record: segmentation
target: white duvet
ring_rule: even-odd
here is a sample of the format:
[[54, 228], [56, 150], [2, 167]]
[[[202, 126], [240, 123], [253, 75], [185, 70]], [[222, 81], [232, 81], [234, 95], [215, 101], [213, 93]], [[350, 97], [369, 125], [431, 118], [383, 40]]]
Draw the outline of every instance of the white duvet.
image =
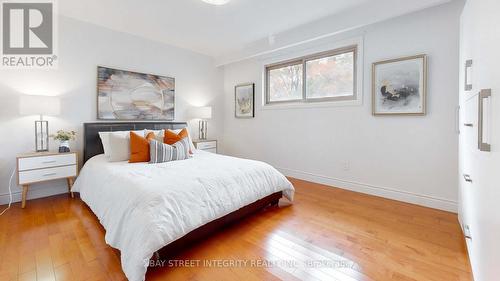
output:
[[204, 152], [196, 151], [191, 159], [158, 164], [115, 162], [108, 162], [103, 154], [92, 158], [84, 165], [73, 187], [73, 191], [80, 192], [81, 199], [90, 207], [106, 230], [105, 241], [111, 246], [120, 250], [123, 271], [130, 281], [144, 280], [148, 262], [155, 251], [203, 225], [280, 190], [288, 200], [293, 201], [294, 188], [291, 183], [278, 171], [266, 163]]

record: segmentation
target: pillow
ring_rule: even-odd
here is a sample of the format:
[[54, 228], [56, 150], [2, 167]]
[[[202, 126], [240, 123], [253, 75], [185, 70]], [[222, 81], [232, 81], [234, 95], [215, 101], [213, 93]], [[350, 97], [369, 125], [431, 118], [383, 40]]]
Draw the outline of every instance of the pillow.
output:
[[145, 131], [145, 135], [146, 135], [151, 132], [153, 132], [155, 136], [154, 139], [160, 142], [163, 142], [164, 138], [164, 132], [163, 128], [162, 130], [152, 130], [146, 129]]
[[164, 131], [164, 138], [163, 142], [170, 145], [174, 143], [187, 136], [188, 140], [189, 148], [189, 153], [192, 154], [195, 149], [193, 142], [192, 144], [192, 139], [186, 127], [182, 129], [172, 130], [169, 129]]
[[109, 146], [108, 151], [109, 157], [108, 159], [110, 162], [125, 161], [129, 160], [130, 152], [130, 139], [129, 135], [117, 134], [109, 134], [108, 139]]
[[154, 140], [154, 132], [149, 132], [145, 138], [131, 131], [130, 134], [130, 154], [129, 163], [145, 162], [149, 162], [150, 160], [149, 144], [149, 140]]
[[189, 141], [187, 137], [186, 137], [171, 145], [159, 142], [153, 139], [151, 139], [149, 143], [150, 147], [150, 164], [156, 163], [160, 163], [172, 161], [177, 160], [183, 160], [189, 158]]
[[155, 140], [159, 141], [160, 142], [164, 142], [165, 131], [168, 131], [172, 133], [178, 134], [182, 131], [185, 130], [187, 134], [190, 147], [190, 153], [196, 149], [193, 143], [192, 144], [192, 139], [190, 135], [189, 130], [186, 129], [188, 128], [182, 128], [184, 129], [179, 129], [173, 130], [169, 129], [165, 130], [152, 130], [146, 129], [145, 131], [145, 135], [146, 135], [150, 132], [154, 132], [155, 134]]
[[[194, 150], [195, 152], [196, 148], [193, 143], [192, 138], [189, 132], [189, 130], [187, 130], [187, 128], [183, 128], [186, 129], [188, 136], [188, 140], [190, 149], [190, 155], [191, 153], [192, 155]], [[178, 129], [174, 130], [170, 130], [168, 131], [172, 131], [178, 134], [178, 133], [183, 130], [182, 129]]]
[[[115, 131], [113, 132], [99, 132], [99, 136], [101, 140], [101, 142], [103, 146], [104, 153], [106, 157], [109, 157], [110, 153], [109, 135], [113, 134], [129, 136], [130, 131]], [[143, 137], [144, 135], [144, 130], [139, 130], [141, 131], [132, 131], [139, 135]]]
[[177, 142], [184, 138], [186, 138], [188, 137], [188, 133], [186, 128], [182, 128], [179, 132], [176, 132], [172, 130], [166, 130], [164, 133], [164, 138], [163, 142], [166, 144], [172, 145]]

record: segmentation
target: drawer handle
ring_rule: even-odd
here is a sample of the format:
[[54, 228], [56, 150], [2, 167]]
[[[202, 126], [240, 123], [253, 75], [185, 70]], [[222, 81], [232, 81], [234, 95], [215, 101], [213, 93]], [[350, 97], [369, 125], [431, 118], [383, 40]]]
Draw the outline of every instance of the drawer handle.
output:
[[47, 164], [54, 163], [58, 162], [55, 160], [51, 160], [53, 161], [45, 161], [41, 163], [43, 164]]
[[478, 111], [478, 148], [480, 151], [489, 152], [491, 151], [491, 145], [483, 141], [483, 120], [484, 122], [483, 115], [483, 108], [484, 110], [483, 101], [485, 99], [491, 97], [491, 89], [482, 89], [479, 94]]
[[473, 123], [464, 123], [464, 126], [469, 127], [473, 127]]
[[471, 179], [470, 175], [466, 174], [463, 175], [465, 181], [471, 183], [472, 183], [472, 179]]
[[50, 173], [46, 174], [43, 174], [44, 177], [53, 176], [58, 174], [56, 173]]
[[464, 231], [464, 235], [466, 239], [472, 239], [470, 231], [469, 225], [465, 225], [464, 228], [463, 233]]

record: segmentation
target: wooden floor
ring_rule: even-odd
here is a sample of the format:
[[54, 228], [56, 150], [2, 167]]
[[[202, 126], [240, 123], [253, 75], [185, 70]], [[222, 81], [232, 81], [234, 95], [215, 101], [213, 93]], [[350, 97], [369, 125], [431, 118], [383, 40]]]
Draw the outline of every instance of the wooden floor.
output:
[[[148, 270], [146, 280], [352, 280], [472, 280], [469, 263], [460, 229], [455, 214], [356, 193], [297, 180], [291, 179], [296, 189], [295, 202], [292, 206], [278, 208], [272, 207], [226, 229], [180, 254], [177, 264], [188, 260], [201, 266], [187, 267], [158, 266]], [[0, 280], [124, 280], [118, 252], [104, 243], [104, 231], [97, 219], [80, 199], [71, 199], [66, 194], [27, 202], [27, 209], [22, 210], [18, 202], [6, 214], [0, 217]]]

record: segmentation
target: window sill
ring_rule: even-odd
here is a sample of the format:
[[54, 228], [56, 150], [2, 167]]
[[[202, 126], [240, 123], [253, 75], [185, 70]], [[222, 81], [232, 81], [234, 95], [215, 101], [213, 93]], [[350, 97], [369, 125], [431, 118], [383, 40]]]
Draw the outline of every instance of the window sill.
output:
[[261, 110], [271, 110], [290, 109], [313, 108], [337, 107], [352, 106], [362, 106], [362, 102], [361, 98], [356, 100], [333, 101], [327, 102], [292, 102], [288, 103], [284, 102], [282, 103], [266, 104], [262, 105]]

